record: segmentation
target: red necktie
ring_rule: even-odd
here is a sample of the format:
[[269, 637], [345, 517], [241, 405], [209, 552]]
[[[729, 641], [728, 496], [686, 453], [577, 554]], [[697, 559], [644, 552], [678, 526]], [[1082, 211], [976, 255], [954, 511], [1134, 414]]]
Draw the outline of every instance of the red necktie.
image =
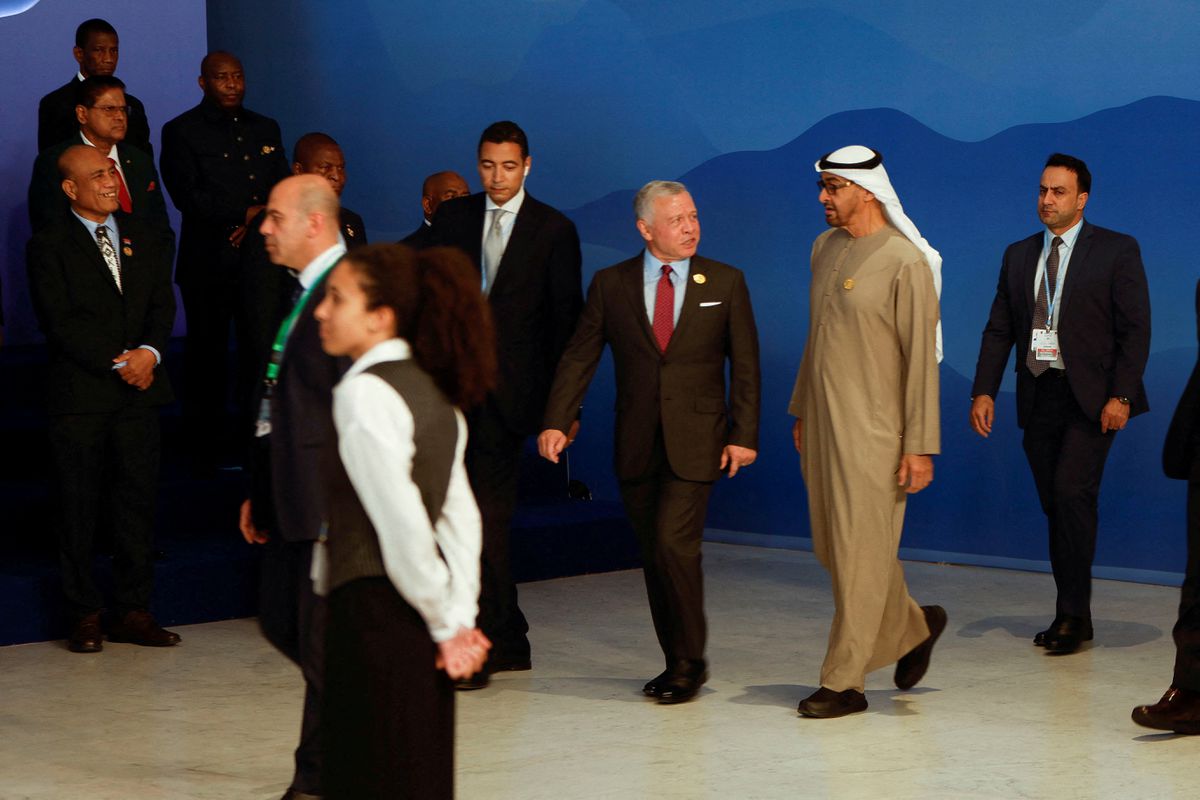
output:
[[[116, 174], [118, 185], [118, 197], [120, 209], [126, 213], [130, 213], [132, 209], [131, 197], [119, 169], [117, 169]], [[110, 157], [107, 161], [115, 167], [117, 166], [116, 161]]]
[[665, 352], [673, 332], [674, 322], [674, 289], [670, 279], [671, 269], [670, 265], [664, 264], [662, 268], [662, 275], [657, 286], [652, 328], [660, 350]]

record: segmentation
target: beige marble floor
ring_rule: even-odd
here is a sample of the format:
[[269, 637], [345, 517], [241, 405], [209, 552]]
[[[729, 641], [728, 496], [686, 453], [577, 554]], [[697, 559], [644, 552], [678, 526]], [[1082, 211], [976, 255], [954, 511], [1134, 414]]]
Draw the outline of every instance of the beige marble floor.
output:
[[[1129, 722], [1131, 706], [1156, 699], [1169, 681], [1172, 653], [1170, 635], [1178, 589], [1097, 581], [1094, 603], [1096, 644], [1072, 657], [1049, 657], [1028, 643], [1052, 607], [1052, 582], [1047, 575], [913, 563], [906, 568], [916, 598], [945, 605], [951, 619], [925, 683], [906, 693], [894, 689], [887, 669], [868, 678], [869, 712], [836, 721], [798, 718], [794, 705], [814, 687], [831, 610], [826, 577], [809, 553], [706, 544], [712, 680], [697, 702], [664, 708], [640, 697], [640, 684], [661, 669], [638, 571], [524, 584], [520, 597], [533, 626], [535, 670], [498, 677], [489, 689], [459, 697], [458, 796], [462, 798], [1152, 798], [1195, 797], [1200, 788], [1200, 738], [1156, 735]], [[165, 651], [110, 644], [99, 656], [70, 655], [58, 642], [0, 649], [0, 798], [129, 800], [147, 798], [277, 798], [287, 783], [300, 699], [299, 674], [261, 639], [252, 619], [183, 627], [184, 645]]]

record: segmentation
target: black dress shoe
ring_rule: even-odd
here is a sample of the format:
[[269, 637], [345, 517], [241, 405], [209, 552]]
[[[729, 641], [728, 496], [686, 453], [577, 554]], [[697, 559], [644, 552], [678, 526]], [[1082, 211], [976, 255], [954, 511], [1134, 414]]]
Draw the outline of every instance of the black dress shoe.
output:
[[922, 607], [930, 633], [926, 639], [898, 660], [894, 675], [895, 685], [902, 690], [908, 690], [917, 684], [927, 671], [934, 645], [946, 626], [948, 617], [943, 607], [934, 605]]
[[146, 611], [136, 610], [127, 612], [116, 622], [109, 626], [108, 637], [110, 641], [136, 644], [142, 646], [165, 647], [176, 645], [181, 641], [181, 637], [175, 633], [161, 628], [150, 613]]
[[100, 620], [100, 614], [96, 612], [84, 616], [76, 624], [68, 639], [68, 648], [71, 652], [82, 653], [91, 653], [100, 652], [103, 648], [103, 637]]
[[668, 672], [665, 681], [658, 684], [657, 700], [661, 704], [676, 704], [689, 701], [696, 697], [702, 685], [707, 682], [709, 676], [706, 666], [702, 660], [698, 662], [687, 662]]
[[657, 697], [661, 694], [662, 687], [671, 678], [671, 673], [669, 669], [664, 671], [654, 678], [653, 678], [644, 685], [642, 691], [647, 697]]
[[849, 689], [839, 692], [823, 687], [819, 689], [799, 703], [798, 712], [803, 716], [813, 718], [834, 718], [867, 710], [868, 704], [863, 693], [853, 689]]
[[486, 667], [468, 678], [454, 679], [454, 688], [459, 691], [471, 691], [486, 688], [490, 683], [490, 674]]
[[[1033, 644], [1038, 647], [1044, 647], [1046, 637], [1053, 631], [1055, 627], [1061, 624], [1065, 617], [1056, 617], [1047, 630], [1037, 632], [1033, 639]], [[1084, 631], [1083, 641], [1091, 641], [1093, 638], [1093, 629], [1089, 620], [1086, 625]]]
[[1058, 622], [1045, 632], [1043, 639], [1043, 645], [1048, 653], [1061, 654], [1070, 654], [1077, 650], [1083, 641], [1090, 641], [1093, 637], [1091, 621], [1078, 617], [1070, 617], [1064, 616]]
[[486, 665], [487, 670], [491, 673], [510, 671], [527, 671], [532, 669], [531, 658], [527, 656], [523, 658], [489, 658]]
[[1137, 706], [1132, 713], [1133, 721], [1142, 726], [1159, 730], [1168, 730], [1179, 734], [1200, 735], [1200, 692], [1175, 687], [1171, 687], [1156, 704]]

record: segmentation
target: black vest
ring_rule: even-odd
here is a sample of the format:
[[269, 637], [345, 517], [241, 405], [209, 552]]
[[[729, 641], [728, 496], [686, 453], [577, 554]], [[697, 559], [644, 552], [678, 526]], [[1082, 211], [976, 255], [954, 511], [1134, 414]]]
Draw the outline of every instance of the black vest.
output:
[[[429, 376], [412, 359], [377, 363], [363, 371], [383, 378], [398, 393], [413, 416], [415, 451], [411, 468], [411, 478], [418, 488], [431, 524], [436, 524], [445, 501], [456, 449], [458, 430], [454, 408]], [[336, 434], [324, 457], [327, 492], [329, 591], [358, 578], [386, 575], [377, 533], [346, 472], [338, 453]], [[387, 531], [385, 535], [412, 535], [408, 532]]]

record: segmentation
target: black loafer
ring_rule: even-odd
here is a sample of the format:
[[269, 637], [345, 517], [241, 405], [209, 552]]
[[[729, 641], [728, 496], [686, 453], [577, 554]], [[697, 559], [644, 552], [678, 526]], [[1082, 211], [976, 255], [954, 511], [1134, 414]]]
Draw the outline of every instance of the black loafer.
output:
[[924, 677], [929, 665], [934, 645], [946, 626], [948, 617], [943, 607], [934, 605], [922, 607], [930, 634], [924, 641], [898, 660], [894, 675], [895, 685], [902, 690], [907, 690], [913, 687]]
[[646, 683], [642, 689], [643, 694], [648, 697], [658, 697], [663, 687], [671, 677], [671, 671], [665, 670], [657, 676]]
[[836, 718], [863, 711], [867, 709], [868, 703], [863, 693], [853, 689], [849, 689], [839, 692], [822, 687], [800, 702], [797, 711], [803, 716], [811, 718]]

